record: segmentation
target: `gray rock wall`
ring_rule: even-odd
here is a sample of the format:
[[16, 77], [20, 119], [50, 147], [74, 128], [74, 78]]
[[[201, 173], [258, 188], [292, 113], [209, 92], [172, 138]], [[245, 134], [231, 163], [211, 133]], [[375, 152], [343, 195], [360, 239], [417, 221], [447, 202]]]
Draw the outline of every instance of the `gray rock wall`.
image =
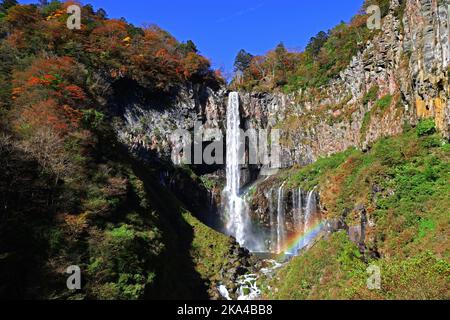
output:
[[[406, 0], [405, 8], [401, 8], [398, 0], [392, 0], [390, 13], [383, 19], [382, 28], [353, 59], [339, 77], [327, 86], [317, 89], [312, 88], [289, 95], [278, 93], [241, 93], [242, 124], [245, 128], [280, 129], [282, 133], [282, 167], [313, 162], [319, 157], [343, 151], [350, 147], [367, 148], [380, 137], [401, 134], [405, 122], [415, 125], [420, 118], [432, 117], [443, 134], [450, 138], [450, 112], [448, 71], [449, 67], [449, 30], [448, 5], [443, 0]], [[181, 89], [169, 104], [157, 107], [135, 103], [124, 106], [125, 125], [118, 128], [120, 138], [133, 149], [153, 150], [163, 158], [170, 158], [171, 150], [178, 145], [169, 138], [175, 129], [193, 130], [196, 121], [201, 121], [205, 128], [219, 128], [223, 130], [226, 125], [226, 114], [227, 92], [226, 88], [216, 91], [197, 85]], [[380, 110], [376, 100], [391, 95], [391, 104]], [[379, 88], [376, 99], [367, 102], [366, 95], [375, 85]]]

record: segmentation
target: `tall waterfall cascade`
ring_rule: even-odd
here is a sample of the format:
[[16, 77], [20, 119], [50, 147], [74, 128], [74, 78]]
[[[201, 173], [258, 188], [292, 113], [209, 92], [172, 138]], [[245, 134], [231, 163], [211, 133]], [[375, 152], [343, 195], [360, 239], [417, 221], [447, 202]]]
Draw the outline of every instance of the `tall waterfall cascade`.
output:
[[239, 157], [241, 152], [240, 139], [240, 125], [239, 102], [239, 94], [233, 91], [229, 96], [227, 115], [226, 149], [226, 187], [224, 191], [225, 205], [226, 223], [225, 227], [228, 234], [235, 237], [238, 243], [245, 246], [245, 230], [248, 218], [244, 210], [245, 205], [243, 198], [240, 197], [240, 179], [241, 181]]
[[[266, 195], [269, 206], [269, 226], [264, 227], [251, 220], [248, 202], [250, 186], [245, 189], [241, 188], [241, 172], [245, 151], [245, 147], [241, 139], [240, 101], [238, 92], [232, 92], [229, 96], [227, 112], [226, 151], [226, 186], [223, 192], [223, 207], [222, 216], [224, 224], [225, 233], [235, 238], [240, 245], [254, 252], [295, 255], [303, 248], [307, 246], [313, 238], [310, 231], [317, 222], [318, 216], [316, 190], [305, 192], [300, 189], [290, 191], [284, 183], [270, 190]], [[289, 194], [292, 194], [292, 205], [288, 205]], [[259, 183], [256, 181], [252, 187]]]
[[249, 208], [246, 199], [248, 191], [241, 190], [241, 167], [245, 149], [241, 141], [239, 93], [233, 91], [229, 96], [227, 115], [226, 149], [226, 186], [223, 193], [224, 203], [224, 210], [225, 230], [227, 234], [234, 237], [240, 245], [252, 251], [263, 251], [263, 245], [264, 241], [258, 232], [254, 232], [255, 226], [252, 225], [249, 213]]

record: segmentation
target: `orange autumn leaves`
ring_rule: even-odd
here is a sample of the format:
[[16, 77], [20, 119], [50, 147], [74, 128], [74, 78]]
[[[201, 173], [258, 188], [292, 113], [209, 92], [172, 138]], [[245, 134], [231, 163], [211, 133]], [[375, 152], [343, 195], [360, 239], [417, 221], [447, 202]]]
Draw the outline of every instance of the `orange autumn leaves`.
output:
[[87, 97], [83, 89], [75, 83], [70, 83], [70, 80], [75, 81], [80, 77], [76, 74], [80, 72], [76, 63], [72, 58], [67, 57], [46, 59], [44, 58], [37, 59], [26, 71], [14, 73], [14, 82], [13, 96], [14, 102], [17, 107], [18, 112], [15, 123], [18, 129], [36, 129], [42, 127], [52, 128], [58, 135], [65, 135], [70, 131], [78, 128], [82, 117], [82, 110], [88, 105]]
[[80, 120], [81, 114], [67, 105], [62, 107], [53, 99], [49, 99], [44, 101], [38, 102], [27, 108], [21, 113], [21, 120], [23, 121], [33, 128], [40, 127], [47, 127], [51, 128], [56, 132], [60, 134], [66, 133], [71, 128], [77, 128]]
[[105, 18], [104, 14], [95, 13], [90, 6], [81, 6], [82, 12], [81, 30], [74, 31], [68, 30], [65, 26], [67, 16], [66, 7], [74, 2], [63, 2], [59, 6], [53, 5], [52, 10], [38, 10], [35, 6], [21, 5], [16, 6], [5, 16], [10, 28], [7, 40], [10, 45], [18, 49], [32, 53], [38, 56], [44, 51], [72, 57], [90, 69], [101, 70], [102, 74], [109, 75], [112, 82], [116, 79], [125, 77], [137, 81], [140, 85], [150, 89], [156, 89], [166, 91], [187, 81], [196, 82], [204, 82], [212, 86], [224, 82], [219, 73], [215, 73], [212, 69], [209, 60], [197, 53], [196, 49], [178, 41], [166, 31], [154, 25], [143, 28], [137, 28], [123, 20]]
[[204, 72], [210, 68], [210, 63], [207, 59], [192, 52], [190, 52], [183, 61], [184, 67], [184, 71], [183, 73], [185, 77], [189, 79], [197, 74], [202, 75], [201, 73]]
[[93, 61], [96, 65], [108, 68], [112, 78], [127, 76], [145, 85], [150, 85], [163, 90], [181, 82], [207, 77], [221, 79], [211, 71], [211, 64], [208, 59], [194, 52], [183, 52], [180, 48], [180, 43], [167, 32], [154, 25], [133, 32], [125, 21], [112, 19], [103, 21], [90, 33], [86, 47], [87, 52], [94, 54]]

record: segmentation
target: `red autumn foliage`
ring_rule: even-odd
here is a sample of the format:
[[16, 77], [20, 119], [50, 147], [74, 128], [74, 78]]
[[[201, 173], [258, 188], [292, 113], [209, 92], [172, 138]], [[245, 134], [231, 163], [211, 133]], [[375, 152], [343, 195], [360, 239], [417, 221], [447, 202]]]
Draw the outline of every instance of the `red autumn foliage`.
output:
[[75, 61], [71, 58], [67, 57], [49, 59], [41, 58], [37, 59], [27, 70], [15, 73], [13, 81], [15, 87], [13, 90], [14, 99], [19, 111], [18, 118], [19, 125], [25, 124], [31, 128], [48, 127], [52, 128], [58, 134], [65, 135], [71, 130], [78, 128], [82, 117], [82, 113], [80, 109], [87, 103], [87, 98], [85, 93], [81, 87], [73, 82], [77, 82], [80, 72]]
[[[196, 49], [179, 42], [169, 33], [154, 25], [142, 29], [137, 28], [123, 20], [107, 19], [102, 15], [94, 12], [90, 6], [82, 6], [82, 30], [72, 31], [65, 27], [67, 15], [66, 8], [73, 4], [80, 4], [75, 1], [67, 1], [57, 6], [50, 12], [45, 12], [34, 6], [18, 6], [6, 14], [6, 19], [11, 27], [6, 38], [9, 43], [17, 49], [29, 51], [37, 56], [44, 51], [53, 54], [59, 55], [63, 52], [81, 62], [88, 68], [101, 69], [102, 73], [108, 75], [114, 79], [127, 77], [136, 81], [141, 85], [167, 90], [187, 80], [217, 83], [221, 81], [210, 68], [210, 64], [208, 60], [196, 53]], [[45, 62], [39, 59], [44, 64], [41, 73], [31, 72], [35, 78], [28, 77], [30, 86], [45, 85], [43, 78], [45, 74], [49, 75], [62, 74], [57, 70], [49, 70]], [[71, 99], [79, 100], [81, 96], [76, 93]], [[61, 98], [61, 92], [55, 92], [53, 96]], [[23, 84], [14, 86], [20, 88]], [[58, 66], [64, 70], [65, 66]], [[55, 82], [48, 85], [57, 85]]]
[[84, 92], [79, 86], [75, 85], [69, 85], [64, 88], [68, 93], [71, 98], [75, 100], [85, 100], [86, 98], [86, 96]]
[[88, 51], [94, 53], [100, 53], [110, 51], [115, 54], [120, 54], [125, 52], [126, 43], [123, 41], [128, 35], [126, 23], [120, 20], [105, 20], [102, 25], [98, 27], [93, 30], [90, 36]]
[[209, 60], [195, 53], [191, 52], [190, 52], [183, 61], [184, 70], [184, 74], [187, 79], [191, 78], [193, 76], [198, 75], [202, 75], [208, 71], [210, 67], [210, 63]]
[[6, 20], [13, 28], [18, 28], [29, 27], [38, 22], [41, 18], [38, 11], [36, 7], [31, 5], [16, 5], [8, 10], [8, 14]]
[[67, 105], [61, 107], [54, 99], [49, 99], [37, 103], [25, 109], [21, 114], [19, 124], [25, 124], [33, 128], [46, 127], [50, 127], [57, 133], [62, 135], [67, 134], [69, 130], [78, 128], [83, 114], [78, 110], [74, 109]]

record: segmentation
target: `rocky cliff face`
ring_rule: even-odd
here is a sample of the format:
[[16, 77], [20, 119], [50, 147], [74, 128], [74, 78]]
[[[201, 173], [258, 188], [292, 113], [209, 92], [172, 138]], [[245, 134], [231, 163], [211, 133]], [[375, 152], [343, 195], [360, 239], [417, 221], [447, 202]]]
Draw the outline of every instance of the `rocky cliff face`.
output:
[[[383, 136], [392, 136], [402, 132], [405, 125], [415, 125], [422, 118], [433, 118], [444, 136], [450, 139], [449, 62], [449, 19], [448, 4], [439, 0], [407, 0], [401, 4], [398, 0], [392, 0], [389, 14], [383, 20], [381, 29], [353, 59], [347, 68], [330, 85], [320, 88], [313, 88], [288, 95], [281, 93], [240, 92], [242, 129], [281, 129], [282, 168], [311, 163], [321, 157], [344, 151], [352, 146], [365, 150], [370, 148], [371, 144]], [[129, 146], [132, 151], [141, 155], [152, 151], [160, 158], [178, 163], [182, 154], [171, 155], [173, 148], [180, 148], [180, 141], [171, 140], [171, 134], [176, 130], [182, 129], [192, 131], [199, 120], [205, 129], [212, 128], [226, 129], [226, 107], [228, 92], [225, 88], [216, 91], [198, 84], [180, 88], [169, 97], [155, 97], [148, 99], [138, 90], [125, 94], [126, 98], [118, 102], [124, 122], [117, 126], [120, 139]], [[268, 227], [271, 209], [269, 196], [264, 194], [264, 190], [271, 190], [281, 184], [277, 179], [273, 179], [273, 184], [259, 189], [253, 200], [253, 216]], [[286, 228], [293, 224], [293, 211], [287, 202]], [[243, 176], [249, 181], [252, 176], [248, 167], [243, 169]], [[220, 200], [216, 189], [214, 196], [218, 205]]]
[[[390, 12], [383, 20], [382, 27], [364, 49], [355, 56], [348, 67], [328, 86], [287, 95], [280, 93], [241, 93], [243, 129], [256, 128], [275, 128], [282, 129], [283, 167], [312, 162], [320, 156], [336, 153], [351, 147], [367, 148], [374, 141], [381, 137], [400, 133], [405, 123], [415, 125], [420, 118], [432, 117], [444, 135], [450, 138], [450, 111], [448, 74], [450, 58], [448, 4], [439, 0], [407, 0], [403, 5], [397, 0], [392, 0]], [[133, 149], [145, 149], [154, 151], [168, 159], [177, 142], [171, 141], [170, 135], [177, 129], [193, 130], [197, 120], [206, 128], [224, 128], [226, 124], [226, 101], [228, 92], [225, 88], [215, 91], [200, 85], [192, 85], [181, 88], [170, 97], [158, 97], [148, 101], [136, 92], [130, 94], [126, 100], [120, 102], [126, 125], [118, 127], [119, 137]]]
[[382, 29], [352, 61], [336, 80], [328, 86], [318, 89], [312, 89], [290, 95], [262, 93], [246, 93], [242, 94], [246, 126], [250, 128], [268, 127], [282, 129], [283, 167], [312, 162], [319, 157], [346, 150], [350, 147], [366, 148], [380, 137], [394, 135], [402, 132], [405, 123], [415, 125], [420, 118], [434, 118], [438, 127], [446, 137], [450, 137], [450, 112], [448, 71], [449, 67], [449, 41], [448, 8], [444, 1], [430, 0], [407, 0], [403, 7], [398, 0], [392, 0], [389, 14], [383, 20]]
[[[245, 128], [265, 128], [280, 129], [282, 133], [282, 164], [284, 168], [311, 163], [321, 157], [344, 151], [352, 146], [364, 150], [381, 137], [395, 135], [401, 133], [406, 125], [416, 125], [421, 118], [433, 118], [437, 126], [445, 137], [450, 138], [450, 110], [448, 69], [449, 71], [449, 29], [448, 6], [443, 1], [423, 0], [409, 0], [403, 5], [395, 0], [391, 2], [390, 12], [383, 21], [382, 29], [352, 61], [336, 80], [328, 86], [288, 95], [277, 93], [241, 93]], [[252, 199], [251, 208], [251, 215], [263, 225], [270, 227], [270, 218], [273, 213], [273, 190], [277, 190], [283, 182], [275, 177], [259, 185]], [[359, 244], [364, 242], [367, 220], [363, 208], [355, 208], [355, 215], [361, 219], [356, 226], [348, 226], [342, 221], [329, 221], [331, 230], [345, 229], [352, 240]], [[285, 229], [290, 233], [295, 225], [295, 211], [290, 197], [297, 190], [286, 190], [287, 199], [283, 205], [285, 214]]]
[[[142, 155], [146, 153], [152, 153], [166, 161], [173, 160], [176, 164], [179, 159], [171, 154], [177, 146], [178, 141], [173, 141], [172, 134], [178, 130], [193, 131], [197, 123], [201, 124], [203, 129], [216, 128], [223, 128], [226, 110], [225, 98], [227, 94], [225, 88], [215, 91], [208, 87], [197, 84], [187, 84], [168, 94], [159, 94], [149, 93], [134, 83], [126, 85], [127, 90], [120, 89], [112, 103], [117, 111], [117, 115], [124, 120], [116, 124], [117, 132], [120, 140], [130, 147], [133, 152]], [[117, 87], [124, 85], [120, 83]]]

